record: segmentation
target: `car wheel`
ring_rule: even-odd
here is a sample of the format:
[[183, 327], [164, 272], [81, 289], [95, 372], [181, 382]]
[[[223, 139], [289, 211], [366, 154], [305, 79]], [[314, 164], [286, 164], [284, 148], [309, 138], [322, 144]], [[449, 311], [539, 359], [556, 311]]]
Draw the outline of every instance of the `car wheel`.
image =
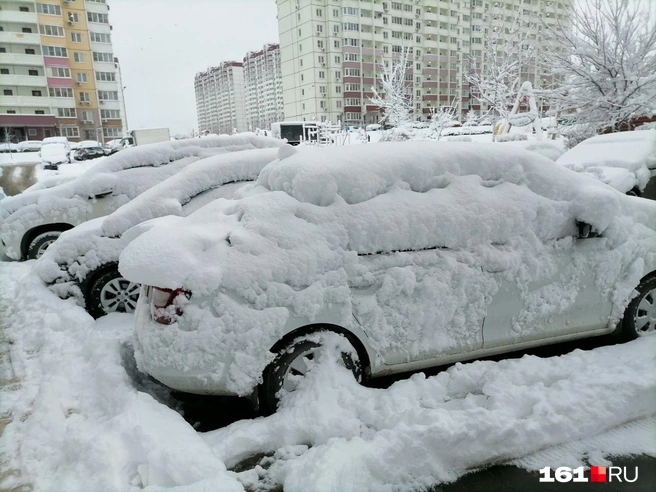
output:
[[632, 340], [650, 334], [656, 333], [656, 275], [648, 278], [642, 282], [636, 289], [638, 294], [629, 304], [624, 314], [622, 324], [622, 332], [625, 339]]
[[29, 243], [27, 257], [29, 259], [37, 259], [42, 256], [46, 249], [61, 235], [62, 231], [49, 231], [38, 235]]
[[626, 191], [626, 195], [638, 197], [642, 197], [640, 196], [642, 195], [639, 188], [638, 187], [634, 187], [633, 189], [627, 192]]
[[[268, 365], [263, 374], [263, 381], [259, 391], [259, 401], [260, 407], [265, 414], [275, 413], [279, 403], [281, 389], [290, 392], [295, 391], [299, 383], [299, 379], [305, 376], [311, 368], [311, 363], [318, 355], [322, 347], [321, 341], [302, 339], [297, 339], [278, 352], [276, 359]], [[357, 353], [353, 349], [351, 353], [344, 352], [341, 355], [344, 366], [351, 371], [358, 382], [362, 382], [363, 374], [362, 364], [359, 357], [353, 358], [352, 353]]]
[[106, 270], [95, 277], [91, 282], [87, 290], [86, 303], [86, 309], [94, 318], [98, 318], [107, 314], [114, 312], [133, 313], [136, 307], [140, 292], [140, 285], [124, 278], [115, 267], [110, 270]]

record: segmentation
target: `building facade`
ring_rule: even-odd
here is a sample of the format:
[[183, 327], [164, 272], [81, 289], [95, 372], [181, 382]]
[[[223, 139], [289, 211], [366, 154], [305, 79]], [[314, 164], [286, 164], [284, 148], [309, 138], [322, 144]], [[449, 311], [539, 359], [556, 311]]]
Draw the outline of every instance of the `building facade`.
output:
[[248, 52], [243, 60], [244, 74], [246, 122], [249, 130], [264, 129], [269, 129], [272, 123], [284, 120], [283, 107], [282, 78], [280, 68], [280, 49], [278, 44], [266, 44], [261, 51]]
[[106, 141], [122, 137], [128, 128], [118, 59], [112, 53], [112, 27], [109, 23], [109, 7], [104, 0], [4, 0], [0, 6], [0, 128], [3, 140], [35, 140], [50, 136], [67, 136], [71, 141], [90, 140]]
[[244, 73], [243, 62], [229, 61], [196, 74], [195, 79], [195, 90], [199, 131], [221, 134], [230, 134], [235, 131], [242, 132], [247, 130], [246, 115], [244, 101], [245, 96], [244, 85]]
[[[489, 109], [473, 98], [465, 77], [472, 59], [484, 70], [483, 58], [486, 28], [499, 19], [517, 19], [528, 37], [539, 46], [543, 22], [565, 21], [570, 0], [406, 0], [400, 1], [378, 0], [277, 0], [284, 109], [285, 117], [292, 120], [311, 120], [363, 124], [377, 122], [381, 115], [378, 107], [370, 102], [374, 86], [381, 92], [380, 77], [383, 65], [392, 63], [406, 47], [411, 50], [411, 65], [406, 73], [415, 120], [428, 120], [435, 108], [456, 103], [459, 116], [471, 110], [481, 113]], [[522, 80], [529, 80], [539, 88], [543, 80], [539, 69], [535, 65], [522, 68]]]

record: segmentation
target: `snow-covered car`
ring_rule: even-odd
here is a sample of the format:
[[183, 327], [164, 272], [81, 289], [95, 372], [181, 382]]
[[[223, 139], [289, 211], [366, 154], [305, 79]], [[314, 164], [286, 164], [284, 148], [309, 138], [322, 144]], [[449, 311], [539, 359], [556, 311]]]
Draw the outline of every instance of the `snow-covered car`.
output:
[[60, 164], [69, 163], [71, 162], [70, 153], [70, 147], [60, 142], [51, 142], [53, 143], [44, 144], [39, 151], [39, 157], [44, 165], [44, 169], [56, 170]]
[[[37, 258], [55, 241], [62, 232], [88, 220], [107, 215], [161, 181], [178, 172], [186, 166], [203, 158], [222, 153], [258, 148], [277, 147], [283, 143], [279, 140], [247, 133], [204, 139], [190, 139], [146, 145], [108, 157], [73, 180], [51, 188], [32, 191], [3, 200], [0, 210], [0, 238], [8, 256], [14, 259]], [[51, 145], [44, 145], [42, 152]]]
[[77, 148], [73, 153], [74, 159], [79, 161], [84, 160], [94, 159], [106, 155], [101, 143], [94, 141], [83, 141], [78, 144]]
[[18, 144], [10, 143], [0, 143], [0, 153], [11, 153], [18, 152], [19, 150]]
[[631, 339], [656, 329], [656, 203], [627, 196], [586, 175], [572, 171], [534, 153], [498, 144], [407, 142], [361, 146], [297, 150], [283, 145], [278, 158], [262, 170], [256, 183], [243, 187], [236, 200], [216, 200], [174, 223], [155, 226], [132, 241], [120, 255], [119, 270], [126, 279], [144, 285], [135, 313], [135, 355], [139, 369], [170, 387], [191, 393], [248, 395], [258, 391], [261, 406], [273, 411], [281, 390], [293, 390], [326, 339], [321, 332], [343, 334], [345, 364], [357, 378], [374, 377], [562, 341], [619, 331]]
[[193, 163], [167, 179], [146, 191], [108, 216], [92, 220], [63, 233], [36, 262], [34, 269], [56, 294], [63, 298], [74, 297], [96, 318], [112, 312], [133, 312], [139, 295], [139, 286], [123, 278], [118, 271], [119, 255], [130, 241], [156, 223], [153, 219], [168, 216], [186, 216], [213, 200], [220, 198], [231, 198], [237, 190], [256, 179], [263, 168], [277, 158], [278, 148], [274, 147], [243, 151], [209, 157]]
[[656, 176], [656, 129], [651, 130], [631, 131], [598, 135], [585, 140], [563, 154], [556, 162], [572, 170], [589, 174], [618, 190], [624, 193], [640, 196], [650, 180]]
[[18, 144], [18, 152], [39, 152], [42, 146], [42, 141], [38, 140], [26, 140], [28, 141], [23, 141]]

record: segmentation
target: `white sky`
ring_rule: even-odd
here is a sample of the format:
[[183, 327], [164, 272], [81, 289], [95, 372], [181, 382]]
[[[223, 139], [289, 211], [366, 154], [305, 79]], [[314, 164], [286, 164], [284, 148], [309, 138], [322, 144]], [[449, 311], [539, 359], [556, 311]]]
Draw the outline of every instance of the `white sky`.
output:
[[172, 133], [188, 133], [197, 128], [197, 120], [193, 82], [195, 73], [230, 59], [241, 60], [247, 51], [258, 50], [266, 43], [278, 42], [275, 0], [109, 0], [113, 39], [114, 53], [120, 59], [129, 129], [152, 127], [169, 127]]

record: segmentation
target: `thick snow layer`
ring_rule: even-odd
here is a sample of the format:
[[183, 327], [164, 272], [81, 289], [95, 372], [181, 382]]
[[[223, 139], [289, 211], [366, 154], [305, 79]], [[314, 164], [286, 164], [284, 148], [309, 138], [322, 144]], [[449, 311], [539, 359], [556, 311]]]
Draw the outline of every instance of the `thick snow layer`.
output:
[[[318, 364], [297, 391], [284, 397], [278, 413], [265, 419], [238, 422], [225, 429], [207, 433], [204, 437], [218, 457], [230, 468], [256, 453], [267, 453], [260, 465], [236, 475], [241, 482], [255, 490], [256, 483], [272, 487], [279, 483], [288, 492], [309, 490], [354, 491], [421, 490], [437, 483], [453, 481], [468, 470], [535, 453], [552, 446], [597, 435], [609, 429], [656, 414], [656, 336], [619, 346], [606, 347], [587, 352], [575, 351], [564, 356], [544, 359], [529, 355], [517, 360], [458, 364], [432, 378], [417, 374], [384, 390], [361, 387], [333, 358]], [[560, 453], [558, 466], [579, 466], [583, 453], [599, 447], [583, 442], [567, 452], [552, 448], [552, 454]], [[591, 464], [608, 464], [604, 457], [619, 447], [611, 436], [603, 452], [587, 456]], [[636, 447], [655, 456], [656, 445], [653, 441]], [[526, 460], [533, 467], [536, 460]]]
[[[167, 391], [136, 371], [131, 360], [132, 316], [114, 314], [94, 322], [82, 309], [51, 294], [30, 271], [30, 264], [0, 263], [0, 326], [11, 360], [0, 366], [7, 384], [0, 389], [0, 413], [10, 419], [0, 441], [3, 456], [0, 486], [3, 490], [26, 485], [37, 491], [139, 490], [214, 491], [270, 490], [282, 483], [285, 491], [327, 490], [344, 492], [412, 490], [453, 480], [472, 469], [507, 460], [532, 470], [546, 466], [579, 466], [584, 458], [592, 465], [608, 465], [607, 455], [647, 454], [656, 458], [656, 440], [652, 439], [656, 409], [656, 337], [644, 338], [631, 343], [542, 359], [530, 355], [514, 361], [461, 363], [431, 378], [418, 374], [387, 389], [361, 388], [346, 371], [329, 358], [317, 365], [296, 393], [284, 396], [281, 410], [271, 417], [240, 421], [221, 430], [199, 434], [168, 406], [174, 403]], [[240, 473], [225, 470], [260, 452], [268, 456]]]
[[590, 174], [622, 192], [626, 192], [636, 187], [643, 191], [651, 176], [651, 171], [656, 169], [656, 129], [651, 130], [624, 132], [600, 135], [587, 139], [571, 149], [557, 159], [557, 163], [579, 172], [584, 172]]
[[[656, 203], [623, 195], [591, 177], [571, 171], [546, 158], [502, 144], [410, 143], [329, 149], [280, 149], [281, 159], [266, 166], [256, 184], [237, 201], [215, 201], [172, 225], [153, 228], [134, 240], [120, 256], [120, 271], [125, 277], [142, 284], [191, 290], [193, 296], [179, 323], [163, 326], [150, 321], [149, 306], [142, 302], [138, 311], [136, 360], [147, 372], [165, 368], [194, 375], [201, 390], [209, 377], [237, 394], [246, 394], [261, 381], [261, 372], [272, 357], [269, 350], [281, 337], [290, 318], [302, 318], [309, 325], [330, 309], [331, 322], [350, 330], [362, 326], [379, 364], [420, 359], [425, 354], [481, 346], [481, 323], [502, 282], [513, 282], [523, 305], [516, 320], [516, 337], [535, 335], [540, 323], [572, 307], [586, 278], [603, 297], [612, 299], [611, 327], [618, 320], [642, 276], [656, 268]], [[576, 241], [575, 219], [591, 225], [605, 237], [595, 241]]]
[[[13, 245], [30, 229], [43, 223], [59, 222], [76, 225], [93, 217], [110, 213], [151, 187], [178, 172], [186, 166], [203, 158], [234, 151], [280, 146], [282, 141], [247, 133], [230, 136], [210, 137], [202, 139], [191, 139], [145, 145], [127, 149], [104, 159], [74, 180], [46, 189], [24, 193], [3, 201], [0, 211], [0, 236], [8, 246], [7, 254], [13, 258], [20, 258], [20, 253]], [[96, 200], [89, 198], [110, 192], [110, 196]], [[102, 212], [95, 211], [94, 207], [99, 208]]]
[[206, 158], [196, 162], [148, 190], [108, 216], [90, 221], [64, 233], [36, 263], [35, 269], [46, 283], [58, 282], [51, 288], [62, 297], [80, 294], [75, 283], [84, 279], [88, 273], [106, 264], [118, 261], [120, 252], [132, 239], [152, 225], [143, 226], [126, 237], [121, 237], [125, 231], [148, 220], [169, 215], [188, 215], [207, 203], [220, 198], [231, 198], [238, 189], [257, 178], [263, 167], [277, 157], [278, 148], [266, 148], [229, 153]]

